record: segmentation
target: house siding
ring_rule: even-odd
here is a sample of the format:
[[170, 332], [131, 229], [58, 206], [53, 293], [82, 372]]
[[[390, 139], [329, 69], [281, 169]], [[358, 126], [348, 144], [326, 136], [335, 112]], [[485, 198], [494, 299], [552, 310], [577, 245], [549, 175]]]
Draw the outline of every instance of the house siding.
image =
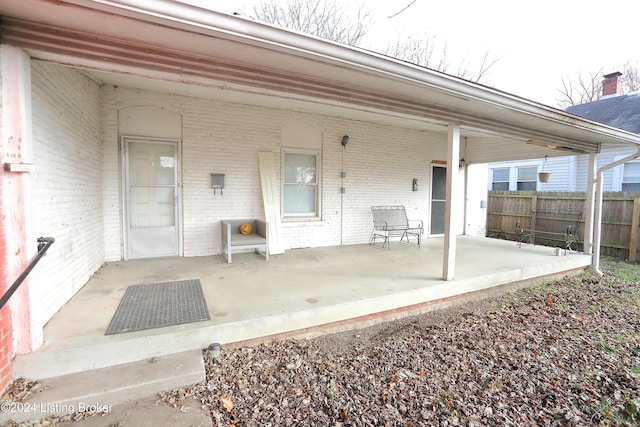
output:
[[[589, 155], [577, 155], [575, 156], [566, 156], [554, 158], [548, 158], [546, 163], [541, 159], [493, 163], [489, 165], [490, 170], [501, 168], [509, 168], [514, 169], [520, 167], [538, 165], [538, 171], [542, 169], [542, 165], [544, 162], [544, 170], [552, 173], [551, 180], [547, 183], [538, 183], [537, 191], [577, 191], [584, 192], [587, 188], [587, 183], [589, 163]], [[628, 152], [614, 151], [616, 152], [603, 152], [597, 155], [596, 161], [597, 169], [613, 162], [621, 155]], [[621, 173], [621, 167], [618, 167], [604, 172], [604, 191], [620, 191], [620, 188], [615, 188], [613, 183], [615, 173]], [[488, 189], [491, 190], [492, 184], [492, 175], [490, 171], [488, 179]], [[513, 186], [510, 190], [517, 190]]]
[[[539, 191], [575, 191], [575, 177], [571, 175], [572, 169], [570, 165], [574, 156], [566, 156], [564, 157], [560, 157], [548, 158], [542, 161], [539, 171], [548, 171], [552, 173], [550, 181], [547, 183], [539, 183]], [[586, 176], [584, 180], [586, 184]]]
[[61, 306], [75, 294], [104, 262], [104, 251], [102, 197], [102, 154], [100, 142], [100, 109], [98, 84], [72, 68], [32, 60], [33, 140], [33, 153], [36, 169], [30, 174], [31, 182], [32, 229], [34, 242], [37, 236], [52, 236], [57, 240], [43, 260], [31, 274], [30, 282], [34, 333], [42, 333], [41, 328]]

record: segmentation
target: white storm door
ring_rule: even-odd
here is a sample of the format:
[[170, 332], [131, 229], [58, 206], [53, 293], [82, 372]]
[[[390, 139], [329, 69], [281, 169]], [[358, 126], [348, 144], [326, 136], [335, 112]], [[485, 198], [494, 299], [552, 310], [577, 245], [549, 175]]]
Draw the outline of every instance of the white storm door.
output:
[[125, 181], [127, 198], [125, 211], [126, 243], [126, 259], [172, 256], [179, 255], [178, 202], [178, 143], [173, 141], [157, 141], [129, 138], [125, 138], [126, 156]]

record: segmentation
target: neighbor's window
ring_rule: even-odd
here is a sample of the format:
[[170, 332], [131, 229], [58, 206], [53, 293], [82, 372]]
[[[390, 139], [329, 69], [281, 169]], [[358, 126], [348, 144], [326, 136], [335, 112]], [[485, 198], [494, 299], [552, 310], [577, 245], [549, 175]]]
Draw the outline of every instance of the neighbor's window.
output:
[[283, 200], [283, 216], [289, 218], [301, 217], [306, 218], [319, 216], [319, 179], [318, 174], [319, 170], [319, 153], [315, 151], [305, 150], [285, 150], [284, 155]]
[[509, 190], [509, 168], [503, 168], [499, 169], [492, 169], [492, 190], [502, 190], [506, 191]]
[[622, 191], [640, 191], [640, 162], [631, 162], [624, 164], [622, 188]]
[[517, 168], [517, 191], [533, 191], [537, 190], [537, 167], [533, 166], [534, 167], [521, 167]]

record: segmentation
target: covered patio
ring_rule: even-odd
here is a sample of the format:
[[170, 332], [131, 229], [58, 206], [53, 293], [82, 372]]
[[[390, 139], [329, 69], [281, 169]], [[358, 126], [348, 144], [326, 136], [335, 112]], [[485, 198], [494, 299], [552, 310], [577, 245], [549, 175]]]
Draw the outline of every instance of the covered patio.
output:
[[[0, 253], [6, 277], [17, 277], [41, 235], [56, 237], [56, 244], [14, 298], [3, 330], [7, 331], [5, 377], [46, 378], [124, 364], [191, 350], [202, 363], [200, 350], [213, 342], [229, 345], [271, 337], [314, 334], [423, 311], [584, 269], [598, 259], [595, 152], [618, 146], [640, 147], [640, 136], [594, 123], [504, 92], [375, 53], [172, 0], [65, 1], [31, 0], [1, 4], [0, 76], [2, 80], [2, 146], [7, 154], [0, 182], [6, 251]], [[585, 254], [555, 255], [555, 250], [483, 238], [486, 212], [486, 162], [565, 155], [569, 153], [590, 153], [589, 196], [584, 232]], [[199, 278], [207, 299], [210, 321], [104, 336], [107, 326], [128, 286]], [[425, 223], [422, 247], [392, 244], [391, 251], [369, 246], [372, 206], [406, 206], [408, 216]], [[235, 255], [231, 266], [222, 258], [221, 222], [228, 219], [265, 219], [270, 225], [270, 261], [251, 254]], [[303, 180], [290, 171], [308, 171]]]
[[[366, 245], [355, 245], [292, 250], [266, 261], [254, 253], [238, 254], [232, 265], [219, 256], [162, 258], [114, 262], [106, 265], [45, 325], [43, 346], [36, 352], [17, 356], [15, 365], [16, 377], [45, 378], [135, 361], [205, 347], [214, 342], [228, 345], [291, 336], [307, 336], [369, 325], [375, 322], [423, 312], [537, 283], [579, 271], [590, 265], [591, 256], [578, 253], [557, 256], [554, 248], [526, 245], [519, 247], [513, 242], [487, 238], [464, 236], [459, 238], [457, 247], [458, 273], [453, 281], [443, 281], [441, 277], [443, 238], [424, 239], [421, 247], [393, 242], [390, 250]], [[175, 326], [110, 335], [104, 334], [127, 286], [185, 279], [200, 279], [212, 320]]]

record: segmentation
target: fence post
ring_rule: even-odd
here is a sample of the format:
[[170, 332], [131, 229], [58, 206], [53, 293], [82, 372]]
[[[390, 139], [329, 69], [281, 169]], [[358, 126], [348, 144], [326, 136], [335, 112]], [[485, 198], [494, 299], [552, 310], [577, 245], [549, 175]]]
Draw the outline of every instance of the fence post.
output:
[[534, 231], [533, 232], [533, 241], [535, 241], [536, 219], [537, 221], [537, 204], [538, 198], [536, 194], [534, 194], [531, 199], [531, 205], [530, 210], [531, 214], [529, 228]]
[[638, 228], [640, 220], [640, 198], [635, 198], [634, 201], [632, 219], [630, 236], [629, 249], [629, 254], [628, 259], [631, 261], [636, 261]]

